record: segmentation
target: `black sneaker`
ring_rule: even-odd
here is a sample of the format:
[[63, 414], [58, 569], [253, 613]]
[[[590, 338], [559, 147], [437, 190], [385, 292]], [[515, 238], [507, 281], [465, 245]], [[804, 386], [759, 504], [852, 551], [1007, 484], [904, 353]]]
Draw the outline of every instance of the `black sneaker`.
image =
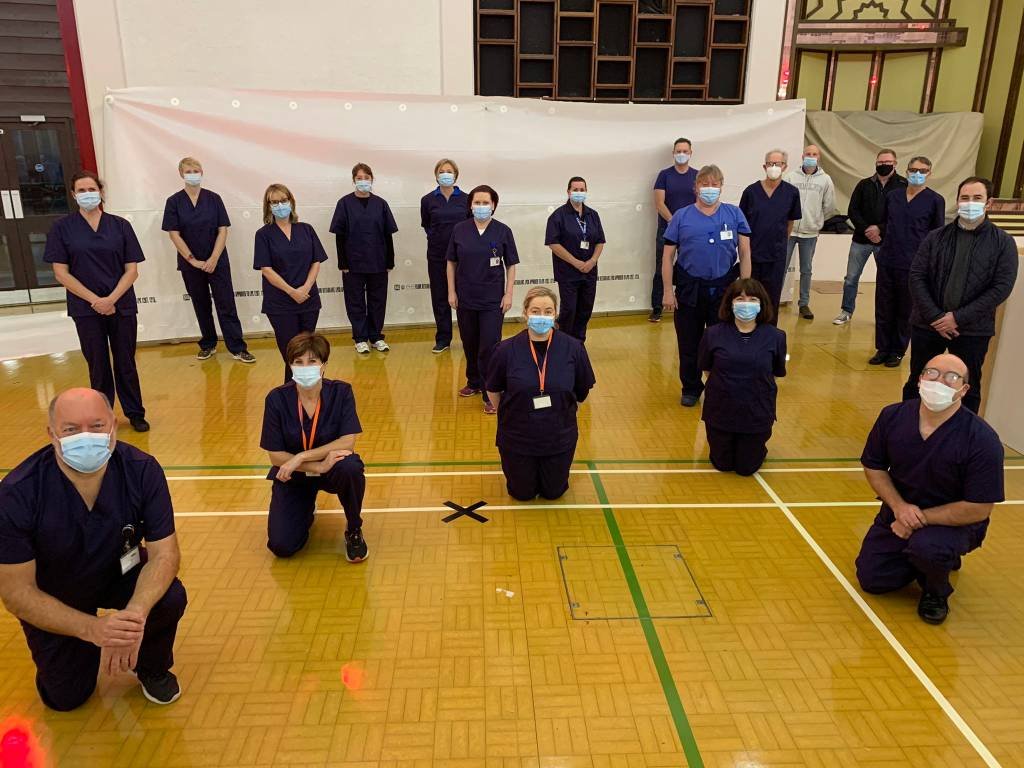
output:
[[346, 531], [345, 535], [346, 551], [346, 558], [351, 563], [358, 563], [364, 561], [368, 556], [368, 548], [362, 534], [361, 529], [350, 531]]
[[885, 367], [892, 368], [899, 367], [903, 358], [903, 355], [891, 355], [886, 358], [884, 363]]
[[918, 604], [918, 613], [922, 620], [929, 624], [938, 625], [943, 623], [949, 614], [948, 598], [924, 592]]
[[148, 432], [150, 429], [150, 424], [142, 417], [134, 417], [129, 419], [132, 428], [137, 432]]
[[876, 354], [868, 360], [868, 365], [881, 365], [886, 362], [889, 356], [887, 354], [880, 352], [876, 352]]
[[657, 323], [661, 321], [662, 317], [662, 309], [652, 309], [652, 310], [647, 320], [652, 323]]
[[680, 404], [684, 407], [695, 407], [700, 397], [696, 396], [683, 394], [681, 398]]
[[216, 353], [216, 348], [211, 348], [207, 349], [200, 349], [196, 356], [196, 360], [204, 361], [212, 358]]
[[171, 671], [155, 675], [137, 674], [145, 698], [158, 705], [165, 705], [173, 703], [180, 697], [181, 691], [176, 677]]
[[435, 344], [431, 351], [434, 354], [439, 354], [450, 348], [450, 343], [444, 343], [440, 342]]
[[814, 319], [814, 315], [809, 306], [799, 306], [799, 317], [803, 319], [812, 320]]
[[233, 358], [238, 361], [247, 364], [253, 364], [256, 362], [256, 358], [252, 354], [246, 350], [244, 350], [236, 354], [232, 354]]

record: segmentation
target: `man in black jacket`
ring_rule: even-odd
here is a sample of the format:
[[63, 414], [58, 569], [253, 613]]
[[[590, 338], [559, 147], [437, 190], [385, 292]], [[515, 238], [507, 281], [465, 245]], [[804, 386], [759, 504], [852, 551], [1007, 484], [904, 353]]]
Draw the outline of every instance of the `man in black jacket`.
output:
[[919, 375], [929, 359], [947, 350], [962, 359], [967, 366], [972, 386], [964, 398], [964, 405], [977, 414], [981, 400], [981, 371], [990, 340], [995, 333], [995, 311], [1010, 295], [1016, 279], [1019, 259], [1013, 238], [992, 224], [986, 217], [993, 189], [991, 180], [974, 176], [962, 181], [958, 189], [958, 220], [926, 235], [912, 263], [909, 281], [913, 304], [911, 317], [912, 329], [910, 374], [903, 391], [904, 400], [916, 398]]

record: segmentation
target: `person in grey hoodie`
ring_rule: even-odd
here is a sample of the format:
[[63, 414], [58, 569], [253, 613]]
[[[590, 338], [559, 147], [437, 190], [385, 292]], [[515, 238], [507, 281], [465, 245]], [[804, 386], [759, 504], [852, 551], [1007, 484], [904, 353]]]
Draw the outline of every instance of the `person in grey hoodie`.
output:
[[821, 153], [818, 146], [811, 144], [804, 149], [800, 168], [788, 172], [784, 178], [800, 190], [802, 218], [795, 223], [788, 241], [786, 269], [788, 273], [795, 247], [799, 249], [800, 278], [799, 297], [799, 314], [801, 318], [812, 320], [814, 316], [809, 306], [809, 298], [812, 275], [812, 262], [818, 236], [826, 220], [835, 210], [835, 190], [832, 178], [819, 167]]

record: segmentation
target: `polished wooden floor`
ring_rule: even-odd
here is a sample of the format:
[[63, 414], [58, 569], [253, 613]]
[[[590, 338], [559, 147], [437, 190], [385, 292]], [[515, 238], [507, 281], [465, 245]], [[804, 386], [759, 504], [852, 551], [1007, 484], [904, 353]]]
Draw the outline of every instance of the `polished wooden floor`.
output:
[[[120, 436], [157, 456], [170, 475], [190, 603], [179, 633], [175, 665], [185, 694], [166, 709], [145, 702], [131, 676], [101, 681], [99, 693], [79, 711], [62, 715], [45, 710], [35, 695], [32, 664], [16, 621], [0, 611], [0, 737], [0, 766], [26, 733], [34, 766], [346, 766], [350, 768], [630, 768], [680, 766], [1024, 766], [1024, 470], [1020, 456], [1008, 451], [1007, 505], [998, 509], [985, 547], [968, 557], [944, 627], [919, 623], [914, 589], [886, 597], [863, 596], [852, 586], [854, 554], [876, 506], [856, 463], [868, 429], [880, 407], [898, 398], [905, 370], [870, 369], [872, 307], [866, 295], [851, 327], [832, 327], [839, 296], [815, 293], [813, 323], [785, 316], [791, 351], [790, 375], [780, 386], [779, 420], [763, 472], [749, 479], [710, 471], [698, 410], [680, 409], [673, 328], [634, 317], [596, 319], [588, 343], [599, 383], [581, 412], [581, 437], [571, 491], [558, 502], [519, 504], [505, 495], [493, 445], [495, 424], [474, 400], [459, 399], [461, 348], [434, 357], [427, 330], [392, 332], [392, 352], [359, 359], [339, 333], [328, 373], [354, 383], [364, 432], [357, 445], [369, 470], [365, 532], [372, 553], [367, 564], [352, 567], [341, 556], [344, 521], [335, 498], [320, 497], [321, 511], [308, 549], [294, 559], [276, 562], [265, 548], [266, 458], [258, 446], [264, 394], [279, 381], [281, 365], [269, 339], [254, 341], [255, 367], [234, 363], [226, 353], [200, 364], [191, 344], [142, 348], [139, 359], [151, 433]], [[45, 441], [45, 405], [54, 392], [85, 381], [86, 368], [77, 353], [0, 364], [0, 467], [11, 467]], [[448, 500], [464, 505], [484, 499], [486, 524], [464, 517], [444, 524]]]

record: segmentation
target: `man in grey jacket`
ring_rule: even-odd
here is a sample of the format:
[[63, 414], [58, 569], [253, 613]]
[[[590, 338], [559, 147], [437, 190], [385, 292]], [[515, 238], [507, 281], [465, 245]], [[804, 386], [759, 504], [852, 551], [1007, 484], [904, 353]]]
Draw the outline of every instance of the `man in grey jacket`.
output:
[[800, 279], [799, 296], [799, 314], [801, 318], [812, 320], [814, 316], [809, 306], [809, 298], [812, 275], [812, 262], [818, 236], [826, 220], [835, 209], [835, 192], [832, 178], [819, 167], [821, 152], [816, 145], [810, 144], [804, 150], [800, 168], [786, 173], [785, 180], [800, 190], [802, 218], [795, 223], [788, 242], [786, 269], [788, 274], [794, 249], [799, 248]]
[[991, 180], [973, 176], [961, 182], [958, 189], [958, 219], [929, 233], [923, 241], [912, 262], [909, 279], [912, 302], [911, 360], [909, 378], [903, 390], [903, 400], [917, 398], [919, 377], [928, 360], [946, 350], [962, 359], [968, 368], [971, 387], [964, 397], [964, 406], [977, 413], [980, 409], [982, 368], [990, 340], [995, 333], [996, 310], [1010, 295], [1017, 276], [1019, 259], [1013, 238], [991, 223], [986, 216], [993, 190]]

